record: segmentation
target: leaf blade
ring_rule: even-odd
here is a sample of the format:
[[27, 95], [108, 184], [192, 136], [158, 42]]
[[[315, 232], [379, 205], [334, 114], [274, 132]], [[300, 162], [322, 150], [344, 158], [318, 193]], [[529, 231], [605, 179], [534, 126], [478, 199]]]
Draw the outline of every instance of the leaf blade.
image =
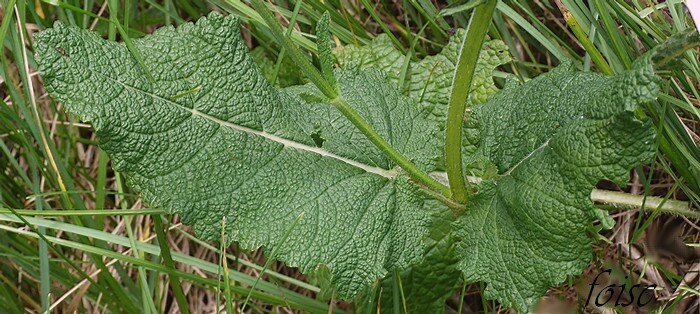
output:
[[[269, 85], [256, 67], [238, 33], [238, 22], [236, 18], [211, 15], [193, 24], [185, 24], [177, 28], [167, 27], [134, 42], [156, 80], [150, 83], [123, 45], [102, 40], [92, 33], [60, 25], [37, 36], [37, 51], [42, 74], [50, 94], [95, 127], [104, 149], [111, 155], [115, 169], [128, 175], [128, 182], [150, 203], [182, 214], [183, 222], [194, 225], [196, 232], [206, 239], [218, 239], [222, 218], [229, 222], [225, 233], [246, 249], [275, 248], [280, 259], [308, 274], [322, 263], [331, 269], [341, 297], [349, 298], [391, 269], [404, 267], [419, 259], [422, 253], [421, 239], [427, 218], [422, 209], [424, 198], [422, 193], [394, 168], [394, 164], [357, 132], [348, 121], [336, 119], [341, 115], [322, 103], [309, 103], [287, 90], [278, 91]], [[360, 102], [362, 91], [379, 98], [358, 111], [369, 118], [391, 143], [428, 170], [438, 154], [430, 137], [398, 128], [395, 123], [418, 123], [430, 127], [428, 122], [414, 122], [418, 111], [375, 75], [353, 72], [337, 76], [341, 87], [362, 82], [368, 86], [363, 89], [341, 88]], [[304, 212], [304, 216], [283, 246], [281, 242], [290, 224]], [[312, 135], [318, 130], [330, 135], [320, 148]], [[351, 144], [366, 149], [339, 149]]]

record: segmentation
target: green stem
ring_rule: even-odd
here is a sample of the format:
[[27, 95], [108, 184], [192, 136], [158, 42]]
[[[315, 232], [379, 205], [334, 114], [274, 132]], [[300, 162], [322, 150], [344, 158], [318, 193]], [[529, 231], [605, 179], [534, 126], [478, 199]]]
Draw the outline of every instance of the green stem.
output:
[[572, 31], [591, 58], [599, 67], [604, 74], [611, 75], [615, 73], [611, 66], [610, 66], [583, 29], [573, 15], [560, 1], [556, 1], [556, 2], [566, 21]]
[[330, 85], [308, 59], [292, 41], [289, 37], [284, 35], [285, 34], [280, 25], [262, 1], [263, 0], [252, 0], [251, 3], [253, 7], [261, 16], [271, 31], [276, 40], [283, 45], [283, 46], [290, 55], [295, 63], [307, 78], [315, 84], [321, 91], [325, 95], [329, 98], [332, 99], [338, 96], [338, 91], [336, 87]]
[[659, 197], [639, 195], [635, 195], [621, 192], [594, 189], [591, 194], [591, 200], [596, 203], [610, 206], [609, 210], [618, 209], [630, 209], [637, 208], [642, 211], [649, 210], [657, 210], [661, 213], [669, 214], [678, 216], [682, 216], [693, 219], [700, 218], [700, 211], [694, 210], [690, 208], [688, 203], [686, 202]]
[[371, 125], [363, 119], [359, 113], [353, 108], [341, 97], [337, 97], [330, 101], [338, 110], [362, 132], [371, 142], [390, 158], [413, 178], [431, 189], [440, 193], [450, 198], [450, 189], [437, 181], [421, 170], [397, 150], [374, 130]]
[[[153, 215], [152, 217], [160, 250], [161, 256], [166, 267], [172, 270], [176, 270], [168, 245], [167, 239], [161, 219], [161, 216], [157, 215]], [[171, 285], [180, 313], [189, 314], [189, 306], [181, 286], [180, 278], [177, 275], [169, 274]]]
[[446, 168], [451, 190], [452, 198], [459, 203], [466, 203], [468, 196], [462, 166], [461, 144], [462, 128], [467, 98], [469, 94], [472, 80], [479, 54], [494, 11], [498, 0], [489, 0], [475, 8], [462, 44], [453, 83], [449, 104], [446, 131]]
[[[590, 195], [590, 199], [596, 204], [596, 207], [611, 211], [631, 209], [650, 210], [657, 210], [661, 213], [679, 216], [694, 219], [700, 218], [700, 211], [692, 208], [689, 202], [685, 201], [674, 200], [662, 197], [630, 194], [628, 193], [597, 189], [593, 189]], [[439, 196], [432, 196], [448, 205], [457, 213], [461, 213], [465, 209], [465, 205], [461, 204], [451, 203], [447, 200], [440, 199]], [[479, 184], [484, 181], [481, 177], [468, 176], [466, 178], [471, 184]], [[434, 172], [430, 174], [443, 182], [446, 180], [446, 173], [442, 172]]]
[[322, 75], [301, 52], [283, 32], [281, 27], [261, 0], [252, 0], [251, 3], [255, 9], [262, 17], [270, 28], [274, 36], [283, 46], [303, 73], [309, 78], [330, 101], [335, 107], [377, 147], [415, 180], [429, 188], [442, 194], [448, 197], [451, 195], [449, 188], [432, 178], [394, 148], [382, 137], [373, 128], [370, 124], [339, 95], [338, 88], [327, 81]]
[[[297, 0], [294, 7], [292, 15], [285, 33], [285, 36], [289, 37], [292, 33], [295, 23], [296, 25], [296, 20], [299, 14], [299, 11], [303, 2], [302, 0]], [[282, 63], [285, 57], [285, 48], [283, 47], [279, 52], [278, 57], [276, 61], [272, 80], [271, 85], [275, 86], [279, 75]]]

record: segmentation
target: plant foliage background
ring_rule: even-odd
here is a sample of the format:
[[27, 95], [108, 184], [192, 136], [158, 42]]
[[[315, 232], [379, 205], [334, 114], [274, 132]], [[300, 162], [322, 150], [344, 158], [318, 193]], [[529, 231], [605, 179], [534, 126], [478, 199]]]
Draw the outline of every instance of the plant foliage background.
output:
[[[501, 174], [542, 183], [538, 190], [552, 188], [548, 181], [583, 183], [581, 190], [562, 189], [556, 202], [587, 202], [586, 186], [597, 182], [575, 182], [577, 167], [559, 178], [560, 173], [529, 173], [528, 162], [511, 171], [511, 158], [519, 153], [497, 148], [500, 139], [529, 142], [532, 136], [552, 136], [552, 147], [569, 151], [571, 143], [586, 142], [556, 139], [585, 133], [589, 123], [608, 125], [606, 135], [615, 140], [599, 153], [575, 161], [587, 165], [586, 181], [593, 171], [612, 180], [599, 182], [597, 191], [624, 189], [624, 193], [650, 196], [642, 201], [648, 209], [600, 203], [595, 211], [608, 210], [616, 225], [601, 232], [581, 229], [557, 245], [580, 243], [587, 251], [593, 234], [593, 260], [581, 276], [542, 279], [523, 291], [536, 291], [533, 295], [514, 294], [519, 288], [500, 285], [490, 288], [472, 280], [508, 281], [492, 277], [509, 273], [509, 264], [542, 274], [549, 268], [536, 260], [549, 245], [527, 248], [531, 241], [515, 245], [523, 251], [498, 261], [497, 256], [459, 261], [460, 256], [500, 250], [498, 246], [518, 243], [517, 237], [499, 243], [497, 235], [517, 232], [527, 237], [539, 232], [505, 214], [509, 206], [531, 202], [502, 196], [528, 187], [500, 180], [500, 186], [486, 184], [473, 209], [461, 218], [466, 226], [477, 221], [491, 222], [472, 226], [460, 235], [466, 245], [455, 247], [453, 234], [445, 228], [449, 213], [435, 211], [427, 239], [419, 239], [425, 233], [409, 224], [387, 227], [391, 236], [380, 244], [357, 244], [391, 250], [398, 246], [417, 250], [415, 242], [426, 240], [426, 250], [408, 256], [387, 253], [386, 265], [405, 266], [424, 252], [422, 266], [386, 275], [378, 265], [377, 273], [358, 277], [352, 265], [315, 268], [318, 260], [299, 253], [296, 247], [308, 232], [283, 228], [268, 237], [270, 225], [258, 217], [238, 221], [239, 226], [200, 211], [171, 216], [165, 209], [146, 208], [131, 188], [137, 187], [150, 201], [160, 196], [178, 208], [202, 195], [188, 195], [188, 186], [204, 179], [182, 180], [192, 175], [187, 168], [166, 183], [178, 182], [183, 191], [153, 183], [148, 174], [175, 167], [192, 157], [165, 151], [158, 160], [137, 160], [139, 150], [150, 150], [112, 130], [109, 125], [123, 124], [149, 131], [170, 126], [146, 107], [117, 107], [117, 110], [152, 119], [128, 121], [99, 109], [110, 105], [110, 98], [99, 97], [118, 89], [120, 82], [75, 72], [74, 68], [42, 69], [54, 76], [39, 78], [37, 61], [46, 67], [86, 53], [85, 67], [117, 71], [118, 76], [137, 87], [147, 85], [144, 76], [128, 76], [140, 67], [126, 47], [162, 25], [180, 25], [215, 11], [240, 18], [242, 35], [232, 45], [240, 54], [252, 50], [244, 66], [258, 66], [263, 76], [240, 83], [257, 88], [249, 96], [266, 125], [246, 124], [299, 140], [310, 147], [323, 145], [341, 156], [378, 165], [392, 165], [374, 150], [359, 152], [347, 148], [360, 134], [347, 127], [325, 125], [325, 119], [339, 120], [318, 107], [319, 93], [311, 87], [291, 87], [277, 94], [276, 88], [305, 84], [305, 79], [275, 42], [259, 15], [242, 1], [2, 2], [2, 105], [0, 105], [0, 304], [6, 312], [98, 311], [126, 312], [208, 311], [286, 312], [373, 311], [380, 307], [382, 312], [496, 312], [537, 303], [536, 311], [557, 312], [583, 308], [585, 311], [601, 311], [585, 303], [589, 282], [603, 267], [615, 269], [608, 282], [659, 284], [651, 307], [618, 309], [620, 312], [651, 311], [698, 312], [697, 142], [698, 56], [693, 49], [659, 72], [660, 79], [647, 77], [644, 63], [632, 61], [670, 36], [695, 26], [680, 2], [558, 1], [559, 5], [530, 1], [500, 1], [481, 54], [469, 104], [504, 103], [502, 109], [474, 110], [469, 127], [489, 135], [470, 142], [469, 129], [464, 150], [483, 157], [469, 161], [472, 174], [488, 179]], [[313, 34], [323, 12], [329, 11], [336, 66], [344, 70], [336, 77], [347, 99], [383, 99], [359, 110], [371, 116], [374, 109], [410, 111], [399, 114], [384, 133], [424, 169], [441, 170], [440, 148], [426, 144], [425, 134], [440, 135], [459, 39], [472, 7], [469, 2], [446, 4], [409, 0], [401, 4], [368, 1], [278, 2], [269, 5], [293, 40], [318, 62]], [[92, 29], [109, 43], [94, 36], [81, 42], [64, 46], [65, 37], [44, 33], [44, 41], [34, 46], [34, 33], [61, 20], [56, 33]], [[198, 38], [172, 37], [186, 42], [171, 42], [166, 54], [154, 37], [146, 61], [169, 57], [200, 59], [195, 52], [177, 51]], [[230, 239], [234, 229], [260, 235], [239, 241], [244, 245], [223, 246], [195, 238], [183, 220], [209, 239]], [[163, 85], [171, 102], [185, 102], [208, 86]], [[403, 204], [401, 208], [438, 206], [409, 199], [413, 188], [400, 177], [390, 188], [407, 193], [405, 198], [382, 202]], [[361, 205], [346, 188], [387, 188], [369, 178], [362, 185], [348, 184], [334, 210]], [[559, 214], [535, 218], [556, 232], [572, 219]], [[226, 178], [209, 182], [209, 200], [228, 195]], [[343, 240], [330, 231], [303, 245], [320, 248], [323, 244]], [[97, 135], [77, 117], [92, 121], [104, 133], [98, 139], [114, 159], [97, 147]], [[157, 81], [176, 82], [176, 68], [155, 71]], [[238, 114], [215, 111], [218, 98], [240, 99], [241, 95], [211, 95], [213, 117]], [[657, 133], [655, 141], [631, 115], [636, 110]], [[547, 87], [572, 79], [561, 94], [544, 95]], [[392, 123], [422, 130], [422, 138], [400, 129], [390, 133]], [[272, 110], [270, 96], [298, 106]], [[248, 250], [270, 239], [277, 245], [266, 252]], [[537, 164], [557, 162], [555, 156], [534, 154]], [[70, 80], [87, 80], [88, 90], [73, 90]], [[517, 106], [529, 97], [544, 99], [528, 109]], [[368, 285], [354, 303], [339, 300]], [[310, 175], [291, 165], [300, 186]], [[237, 34], [238, 23], [218, 25], [227, 34]], [[551, 113], [566, 99], [576, 110]], [[615, 76], [569, 73], [571, 67]], [[357, 279], [390, 275], [373, 286], [371, 280], [360, 284]], [[281, 258], [300, 268], [290, 268], [264, 256]], [[591, 120], [576, 121], [578, 111], [590, 112]], [[215, 178], [222, 172], [212, 167], [202, 178]], [[125, 41], [120, 54], [113, 54], [114, 41]], [[164, 138], [160, 143], [187, 143], [188, 139]], [[600, 99], [588, 110], [580, 99]], [[286, 218], [296, 227], [304, 217], [295, 215]], [[531, 81], [529, 90], [521, 90], [515, 81]], [[371, 262], [373, 254], [344, 263]], [[35, 60], [33, 49], [54, 61]], [[547, 112], [552, 121], [528, 118]], [[61, 96], [56, 103], [46, 96], [46, 90]], [[527, 132], [509, 133], [519, 122]], [[539, 297], [551, 284], [566, 283]], [[219, 84], [235, 83], [236, 79], [223, 76]], [[353, 174], [343, 165], [324, 165]], [[262, 184], [249, 189], [277, 191]], [[419, 117], [406, 108], [415, 108], [427, 114]], [[614, 161], [605, 160], [605, 156], [628, 156]], [[111, 97], [140, 97], [137, 92]], [[270, 166], [258, 158], [251, 165]], [[623, 143], [656, 143], [656, 147]], [[305, 157], [289, 156], [303, 165]], [[461, 281], [461, 267], [470, 281]], [[390, 81], [398, 90], [381, 86]], [[370, 67], [383, 72], [359, 72]], [[408, 215], [403, 220], [427, 219]], [[216, 58], [206, 65], [216, 69]]]

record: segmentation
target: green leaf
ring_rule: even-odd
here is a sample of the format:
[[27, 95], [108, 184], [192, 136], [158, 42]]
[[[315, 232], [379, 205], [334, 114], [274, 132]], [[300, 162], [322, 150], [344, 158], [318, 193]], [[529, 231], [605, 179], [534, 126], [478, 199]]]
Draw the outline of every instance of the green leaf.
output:
[[548, 288], [561, 284], [567, 276], [580, 274], [592, 257], [591, 240], [587, 235], [587, 228], [598, 218], [607, 226], [612, 222], [606, 213], [594, 208], [590, 198], [591, 191], [599, 180], [609, 179], [622, 186], [628, 181], [630, 168], [651, 161], [654, 156], [654, 134], [649, 121], [639, 121], [634, 114], [637, 105], [655, 99], [659, 89], [656, 76], [650, 65], [642, 63], [634, 70], [615, 76], [576, 72], [569, 63], [522, 85], [508, 84], [502, 92], [490, 98], [486, 104], [476, 106], [468, 121], [477, 132], [466, 132], [476, 148], [474, 155], [488, 159], [497, 167], [500, 177], [482, 183], [470, 206], [454, 225], [461, 240], [459, 247], [462, 260], [460, 266], [469, 280], [480, 280], [487, 283], [486, 297], [498, 299], [504, 305], [525, 312], [530, 311]]
[[324, 265], [319, 265], [316, 270], [309, 275], [309, 282], [314, 285], [320, 288], [320, 291], [316, 295], [316, 299], [325, 302], [329, 302], [333, 297], [334, 292], [335, 294], [335, 289], [332, 285], [332, 275], [329, 269]]
[[401, 72], [402, 65], [400, 61], [404, 57], [393, 45], [388, 35], [384, 34], [380, 34], [368, 44], [364, 46], [359, 46], [349, 45], [337, 47], [334, 51], [337, 60], [341, 68], [360, 68], [365, 69], [369, 68], [379, 70], [385, 72], [392, 82], [398, 82], [398, 78]]
[[[443, 124], [446, 118], [451, 86], [460, 46], [465, 31], [460, 28], [440, 53], [409, 64], [406, 94], [419, 102], [430, 118]], [[350, 46], [338, 47], [335, 52], [340, 66], [346, 68], [371, 68], [384, 71], [392, 82], [397, 83], [401, 74], [403, 55], [393, 47], [391, 41], [387, 36], [382, 34], [367, 45], [362, 47]], [[501, 40], [486, 40], [478, 60], [472, 84], [469, 102], [474, 103], [483, 103], [491, 95], [499, 91], [493, 81], [493, 70], [500, 65], [510, 61], [506, 46]]]
[[[454, 236], [451, 222], [455, 220], [451, 210], [445, 210], [444, 206], [435, 201], [428, 203], [434, 209], [428, 233], [425, 237], [426, 246], [423, 260], [418, 264], [400, 272], [400, 276], [406, 303], [406, 310], [410, 313], [443, 313], [446, 299], [454, 293], [455, 289], [462, 280], [462, 273], [457, 267], [459, 260], [456, 251], [456, 243], [458, 239]], [[392, 300], [395, 278], [395, 274], [391, 275], [382, 280], [381, 309], [381, 313], [392, 313], [396, 310], [403, 311], [403, 307], [399, 309], [394, 309]]]
[[[151, 83], [124, 45], [103, 40], [93, 33], [58, 24], [36, 36], [37, 58], [47, 91], [71, 112], [92, 123], [100, 139], [101, 147], [110, 154], [115, 169], [127, 175], [129, 184], [150, 204], [182, 215], [183, 222], [194, 226], [196, 233], [204, 239], [219, 239], [222, 220], [226, 220], [225, 234], [246, 249], [274, 249], [279, 259], [307, 274], [323, 263], [330, 269], [340, 297], [349, 298], [394, 268], [402, 268], [419, 261], [423, 252], [422, 236], [427, 232], [428, 215], [423, 209], [424, 195], [382, 154], [329, 104], [306, 102], [291, 90], [278, 90], [269, 85], [255, 65], [238, 33], [239, 24], [236, 18], [213, 14], [193, 24], [184, 24], [177, 28], [165, 27], [133, 43], [155, 80]], [[434, 162], [440, 152], [431, 133], [438, 127], [421, 117], [420, 109], [401, 95], [376, 72], [349, 71], [336, 74], [342, 96], [394, 147], [427, 171], [432, 171]], [[307, 86], [295, 89], [322, 99], [314, 88]], [[283, 242], [292, 224], [303, 212], [303, 217]]]
[[330, 20], [330, 15], [327, 10], [321, 17], [316, 26], [317, 41], [317, 45], [319, 60], [321, 64], [322, 75], [323, 75], [326, 81], [328, 81], [331, 86], [336, 87], [336, 81], [333, 72], [333, 61], [331, 35], [329, 30]]

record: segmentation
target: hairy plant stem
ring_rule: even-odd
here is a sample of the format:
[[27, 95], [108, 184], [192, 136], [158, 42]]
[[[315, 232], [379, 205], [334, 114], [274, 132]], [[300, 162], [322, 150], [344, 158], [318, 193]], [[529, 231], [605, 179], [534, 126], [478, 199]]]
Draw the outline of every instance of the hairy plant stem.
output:
[[687, 202], [675, 200], [667, 199], [660, 197], [637, 195], [620, 192], [595, 189], [591, 193], [591, 200], [596, 203], [603, 204], [605, 209], [612, 210], [637, 208], [642, 211], [647, 210], [657, 210], [662, 213], [696, 219], [700, 217], [700, 211], [692, 210]]
[[486, 33], [496, 6], [497, 0], [489, 0], [475, 8], [469, 23], [468, 28], [462, 43], [452, 86], [447, 119], [445, 148], [446, 152], [446, 169], [453, 199], [457, 202], [463, 204], [467, 202], [468, 193], [462, 167], [461, 143], [462, 139], [462, 127], [466, 105], [476, 65]]
[[338, 96], [330, 102], [365, 135], [371, 142], [390, 158], [413, 178], [433, 190], [438, 192], [446, 197], [450, 197], [450, 189], [431, 177], [425, 172], [421, 170], [413, 163], [398, 151], [380, 135], [362, 118], [360, 114], [349, 105], [342, 97]]
[[[649, 210], [656, 210], [661, 213], [695, 219], [700, 219], [700, 211], [691, 208], [690, 203], [686, 201], [673, 200], [655, 196], [648, 196], [632, 194], [621, 192], [597, 189], [593, 189], [590, 194], [590, 198], [592, 202], [596, 203], [596, 207], [610, 211], [633, 209], [638, 209], [642, 211]], [[430, 196], [444, 203], [453, 210], [456, 215], [460, 215], [466, 208], [464, 204], [459, 204], [446, 200], [438, 195], [434, 195], [428, 192]], [[431, 172], [431, 177], [435, 178], [442, 183], [447, 180], [446, 173], [442, 172]], [[466, 178], [471, 184], [479, 184], [484, 180], [480, 177], [468, 176]]]
[[252, 0], [251, 4], [258, 14], [259, 13], [267, 25], [270, 29], [273, 36], [286, 50], [290, 55], [294, 63], [299, 67], [301, 71], [309, 80], [315, 84], [324, 95], [330, 99], [335, 99], [338, 95], [337, 86], [332, 86], [321, 74], [301, 51], [292, 41], [289, 37], [284, 35], [285, 33], [278, 22], [266, 6], [262, 0]]
[[276, 40], [283, 45], [283, 46], [290, 55], [295, 63], [309, 80], [313, 82], [335, 107], [377, 147], [400, 167], [409, 174], [411, 178], [417, 181], [421, 184], [447, 197], [451, 196], [450, 189], [429, 176], [428, 174], [420, 169], [411, 161], [397, 150], [385, 139], [355, 110], [351, 107], [348, 103], [339, 93], [337, 85], [333, 84], [324, 78], [323, 76], [300, 50], [284, 33], [277, 21], [261, 0], [252, 0], [251, 3], [256, 11], [260, 14], [267, 24]]

